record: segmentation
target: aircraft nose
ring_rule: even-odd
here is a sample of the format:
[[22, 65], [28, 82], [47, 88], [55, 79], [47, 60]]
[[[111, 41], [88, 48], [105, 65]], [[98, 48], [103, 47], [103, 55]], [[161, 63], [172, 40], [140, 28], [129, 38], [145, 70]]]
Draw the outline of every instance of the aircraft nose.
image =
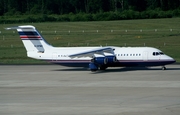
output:
[[170, 60], [168, 60], [172, 63], [175, 63], [177, 61], [171, 57], [170, 56]]
[[172, 59], [172, 63], [175, 63], [177, 61], [174, 59]]
[[165, 56], [160, 59], [165, 60], [167, 60], [165, 61], [169, 64], [171, 64], [176, 62], [176, 60], [169, 56], [165, 55], [163, 55]]

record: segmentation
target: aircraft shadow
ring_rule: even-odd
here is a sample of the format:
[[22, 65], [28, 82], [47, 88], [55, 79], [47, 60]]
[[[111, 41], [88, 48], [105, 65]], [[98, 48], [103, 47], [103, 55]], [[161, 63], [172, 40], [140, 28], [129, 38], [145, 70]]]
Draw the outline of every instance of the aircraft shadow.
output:
[[[123, 67], [119, 68], [111, 68], [113, 69], [109, 68], [105, 70], [99, 70], [91, 73], [101, 73], [116, 72], [121, 72], [136, 71], [145, 71], [149, 70], [147, 71], [157, 70], [161, 70], [161, 67], [157, 68], [158, 67], [154, 68], [142, 67]], [[66, 68], [64, 69], [56, 69], [51, 71], [91, 71], [87, 68], [67, 68], [69, 69]], [[165, 70], [163, 71], [176, 70], [180, 70], [180, 68], [168, 68]]]
[[88, 68], [67, 68], [69, 69], [66, 68], [64, 69], [56, 69], [51, 71], [89, 71]]
[[104, 73], [117, 72], [122, 72], [135, 71], [155, 71], [153, 70], [162, 71], [176, 70], [180, 70], [180, 68], [167, 68], [166, 70], [162, 70], [160, 66], [160, 68], [155, 68], [141, 67], [126, 67], [122, 68], [110, 69], [108, 69], [104, 71], [99, 70], [99, 71], [93, 73]]

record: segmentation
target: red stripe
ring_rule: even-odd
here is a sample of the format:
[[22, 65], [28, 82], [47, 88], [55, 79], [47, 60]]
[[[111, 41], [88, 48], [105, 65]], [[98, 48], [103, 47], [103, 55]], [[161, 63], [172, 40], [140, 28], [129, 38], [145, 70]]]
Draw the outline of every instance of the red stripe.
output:
[[20, 38], [41, 38], [41, 36], [20, 36]]

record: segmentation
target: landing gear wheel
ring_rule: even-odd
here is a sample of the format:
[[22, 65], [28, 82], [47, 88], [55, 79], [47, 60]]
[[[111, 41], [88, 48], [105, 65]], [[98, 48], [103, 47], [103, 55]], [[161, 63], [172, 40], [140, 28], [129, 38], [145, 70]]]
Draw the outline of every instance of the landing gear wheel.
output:
[[106, 70], [107, 67], [106, 66], [102, 66], [98, 69], [102, 70]]
[[163, 65], [162, 70], [166, 70], [166, 67], [164, 66]]
[[93, 72], [97, 71], [97, 69], [91, 69], [91, 72]]

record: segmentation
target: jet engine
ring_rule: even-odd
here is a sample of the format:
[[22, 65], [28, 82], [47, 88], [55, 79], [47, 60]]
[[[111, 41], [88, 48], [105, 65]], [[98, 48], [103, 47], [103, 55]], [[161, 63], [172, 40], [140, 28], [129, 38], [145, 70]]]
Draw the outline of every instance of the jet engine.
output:
[[107, 61], [107, 65], [109, 63], [115, 63], [117, 60], [116, 56], [114, 55], [110, 56], [106, 56]]
[[89, 67], [91, 71], [95, 71], [99, 69], [100, 67], [100, 70], [105, 70], [108, 66], [108, 64], [111, 64], [116, 62], [117, 60], [116, 56], [114, 55], [109, 55], [107, 56], [95, 57], [92, 59], [90, 65], [89, 63]]
[[92, 61], [89, 65], [89, 67], [91, 71], [95, 71], [98, 70], [98, 66], [94, 63]]
[[108, 59], [105, 57], [95, 57], [90, 61], [98, 65], [104, 65], [108, 63]]

